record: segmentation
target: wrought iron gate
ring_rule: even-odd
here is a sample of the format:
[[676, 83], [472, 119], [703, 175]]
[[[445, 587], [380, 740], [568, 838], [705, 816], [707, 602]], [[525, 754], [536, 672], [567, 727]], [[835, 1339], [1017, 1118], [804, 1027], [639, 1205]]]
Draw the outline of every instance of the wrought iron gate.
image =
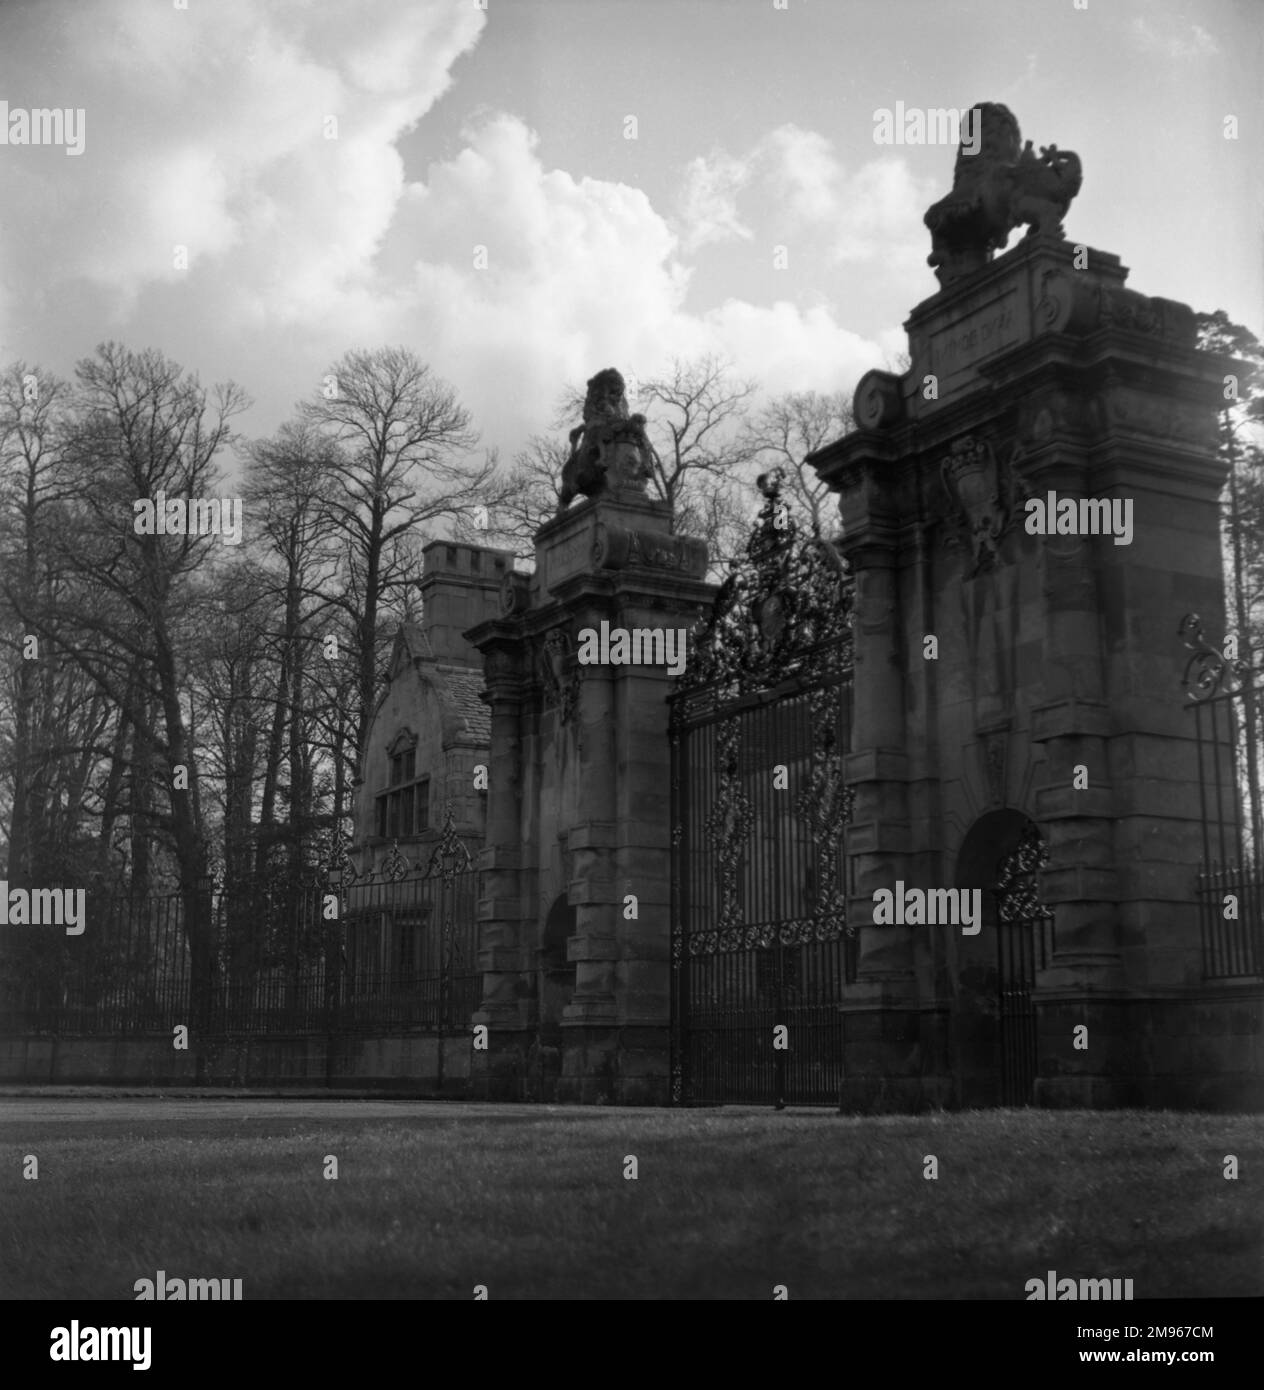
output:
[[998, 964], [998, 1012], [1001, 1100], [1003, 1106], [1032, 1105], [1038, 1055], [1036, 1017], [1032, 996], [1037, 969], [1046, 966], [1051, 913], [1040, 901], [1037, 890], [1037, 873], [1049, 860], [1045, 844], [1034, 824], [1029, 826], [1016, 848], [999, 862], [996, 879]]
[[672, 697], [672, 1092], [675, 1103], [836, 1103], [842, 1073], [839, 1007], [845, 982], [854, 972], [853, 939], [847, 934], [844, 835], [852, 797], [842, 778], [842, 760], [849, 747], [851, 680], [851, 579], [830, 543], [802, 538], [780, 497], [779, 473], [759, 479], [765, 501], [742, 562], [734, 562]]

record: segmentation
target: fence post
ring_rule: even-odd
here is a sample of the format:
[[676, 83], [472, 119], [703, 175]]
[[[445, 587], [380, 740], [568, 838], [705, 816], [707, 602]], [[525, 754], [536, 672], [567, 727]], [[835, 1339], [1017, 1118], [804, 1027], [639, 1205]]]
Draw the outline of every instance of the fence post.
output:
[[[335, 898], [333, 918], [325, 921], [324, 940], [326, 1033], [326, 1088], [332, 1088], [336, 1070], [335, 1053], [338, 1036], [339, 1004], [343, 939], [343, 874], [341, 862], [334, 860], [326, 866], [326, 878], [329, 895]], [[322, 895], [320, 906], [323, 919], [325, 906]]]

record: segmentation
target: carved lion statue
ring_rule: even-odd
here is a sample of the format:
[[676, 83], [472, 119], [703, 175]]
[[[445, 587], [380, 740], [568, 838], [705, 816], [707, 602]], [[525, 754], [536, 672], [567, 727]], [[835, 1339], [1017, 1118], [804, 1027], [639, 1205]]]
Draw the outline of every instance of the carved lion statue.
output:
[[1031, 141], [1022, 146], [1018, 122], [1006, 106], [994, 103], [978, 104], [979, 147], [972, 155], [963, 141], [957, 152], [952, 191], [929, 208], [923, 220], [932, 233], [932, 252], [928, 259], [943, 286], [984, 266], [994, 251], [1005, 248], [1012, 229], [1029, 223], [1029, 235], [1062, 234], [1061, 222], [1082, 184], [1081, 163], [1075, 153], [1057, 150], [1056, 144], [1041, 148], [1039, 157], [1033, 154]]
[[583, 411], [583, 424], [569, 432], [570, 454], [563, 468], [558, 513], [563, 513], [577, 494], [595, 497], [615, 486], [643, 490], [647, 479], [652, 475], [652, 450], [645, 432], [645, 416], [630, 415], [623, 376], [615, 368], [608, 368], [589, 378]]
[[1046, 232], [1062, 235], [1062, 223], [1071, 202], [1082, 186], [1082, 169], [1080, 160], [1074, 152], [1058, 150], [1056, 145], [1041, 147], [1039, 161], [1032, 153], [1032, 141], [1027, 141], [1015, 172], [1015, 188], [1011, 206], [1015, 225], [1030, 224], [1028, 236]]

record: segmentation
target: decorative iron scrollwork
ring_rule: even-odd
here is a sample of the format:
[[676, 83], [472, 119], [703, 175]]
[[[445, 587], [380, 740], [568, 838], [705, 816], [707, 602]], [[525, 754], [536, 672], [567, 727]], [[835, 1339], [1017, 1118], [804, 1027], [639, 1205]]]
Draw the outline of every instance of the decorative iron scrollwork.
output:
[[450, 978], [453, 971], [466, 965], [456, 930], [455, 909], [456, 901], [455, 886], [458, 878], [474, 866], [467, 846], [457, 831], [451, 805], [448, 801], [445, 805], [443, 829], [440, 838], [430, 855], [425, 877], [441, 879], [440, 903], [442, 915], [440, 941], [445, 978]]
[[1191, 612], [1183, 616], [1177, 634], [1184, 639], [1184, 645], [1194, 653], [1186, 663], [1182, 677], [1182, 684], [1189, 698], [1199, 702], [1211, 699], [1222, 693], [1228, 694], [1236, 691], [1248, 673], [1248, 664], [1241, 659], [1231, 660], [1206, 640], [1200, 615]]
[[473, 861], [464, 840], [457, 831], [451, 805], [449, 801], [445, 804], [444, 821], [440, 839], [432, 850], [425, 873], [426, 877], [441, 877], [446, 880], [454, 879], [458, 875], [469, 871], [473, 866]]
[[739, 924], [720, 930], [702, 930], [689, 934], [687, 942], [689, 956], [697, 956], [770, 948], [778, 945], [793, 947], [826, 941], [845, 934], [838, 919], [831, 923], [813, 915], [758, 924]]
[[999, 922], [1014, 923], [1053, 917], [1053, 910], [1039, 898], [1038, 874], [1049, 862], [1048, 846], [1033, 823], [1027, 827], [1015, 849], [1003, 858], [999, 866], [995, 883]]
[[[795, 808], [798, 815], [807, 824], [814, 849], [818, 876], [812, 915], [818, 940], [827, 940], [843, 926], [852, 935], [855, 929], [846, 923], [846, 899], [840, 881], [839, 844], [850, 815], [855, 790], [843, 781], [842, 751], [838, 744], [841, 692], [838, 684], [813, 690], [809, 700], [812, 716], [813, 738], [812, 767], [808, 786], [798, 795]], [[783, 929], [782, 944], [796, 944], [786, 940]]]
[[[841, 844], [855, 795], [842, 781], [847, 736], [843, 708], [850, 681], [853, 581], [835, 547], [819, 538], [800, 539], [794, 517], [782, 500], [779, 470], [758, 480], [765, 501], [741, 560], [734, 563], [691, 649], [688, 666], [677, 683], [670, 726], [673, 749], [673, 898], [679, 914], [682, 895], [680, 864], [691, 854], [701, 857], [710, 885], [699, 884], [700, 906], [673, 920], [671, 961], [680, 969], [690, 957], [829, 941], [847, 930]], [[775, 833], [777, 845], [811, 843], [811, 870], [773, 907], [750, 877], [753, 831]], [[793, 802], [770, 802], [757, 791], [758, 779], [772, 776], [773, 727], [751, 715], [779, 687], [791, 723], [781, 758], [795, 762], [807, 778]], [[702, 786], [680, 776], [685, 744], [709, 741]], [[701, 793], [707, 811], [696, 828], [688, 799]]]
[[717, 752], [720, 780], [715, 802], [705, 822], [707, 840], [714, 854], [720, 891], [720, 908], [717, 921], [717, 930], [724, 931], [736, 926], [742, 915], [739, 870], [746, 853], [747, 842], [753, 821], [752, 805], [741, 784], [738, 751], [739, 734], [737, 719], [723, 721], [717, 730]]
[[853, 582], [844, 559], [830, 542], [820, 537], [800, 539], [798, 524], [781, 496], [782, 470], [774, 470], [758, 479], [764, 502], [742, 559], [733, 561], [709, 614], [695, 634], [686, 668], [676, 688], [683, 693], [708, 688], [717, 700], [774, 685], [809, 671], [815, 677], [849, 668]]

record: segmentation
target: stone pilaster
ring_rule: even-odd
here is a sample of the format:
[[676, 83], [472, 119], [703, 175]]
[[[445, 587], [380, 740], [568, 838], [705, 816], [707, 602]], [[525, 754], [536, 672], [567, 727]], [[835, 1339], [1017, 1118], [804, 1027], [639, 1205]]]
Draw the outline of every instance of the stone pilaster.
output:
[[610, 668], [586, 667], [580, 684], [577, 793], [582, 791], [580, 816], [567, 837], [572, 864], [567, 896], [576, 910], [576, 930], [568, 946], [568, 957], [576, 966], [576, 989], [563, 1018], [564, 1029], [576, 1024], [609, 1029], [616, 1021], [614, 966], [618, 954], [615, 870], [616, 794], [615, 700]]
[[471, 1022], [488, 1028], [488, 1049], [475, 1051], [471, 1081], [474, 1094], [493, 1099], [518, 1099], [529, 1041], [528, 993], [521, 987], [530, 970], [531, 952], [525, 931], [523, 861], [520, 824], [523, 786], [523, 710], [530, 684], [524, 668], [524, 645], [519, 623], [509, 620], [483, 625], [487, 699], [490, 709], [489, 782], [485, 845], [479, 860], [482, 894], [479, 905], [479, 966], [483, 973], [483, 999]]
[[911, 877], [908, 787], [908, 746], [904, 615], [908, 597], [901, 592], [898, 497], [886, 441], [874, 440], [872, 449], [859, 440], [845, 467], [820, 471], [840, 495], [844, 553], [854, 575], [852, 748], [844, 763], [844, 778], [855, 793], [847, 841], [851, 888], [847, 914], [860, 939], [855, 979], [842, 1006], [844, 1073], [840, 1103], [844, 1109], [906, 1109], [920, 1106], [923, 1087], [913, 1060], [920, 1032], [920, 1002], [915, 971], [915, 926], [873, 924], [874, 891], [893, 890], [898, 879]]

